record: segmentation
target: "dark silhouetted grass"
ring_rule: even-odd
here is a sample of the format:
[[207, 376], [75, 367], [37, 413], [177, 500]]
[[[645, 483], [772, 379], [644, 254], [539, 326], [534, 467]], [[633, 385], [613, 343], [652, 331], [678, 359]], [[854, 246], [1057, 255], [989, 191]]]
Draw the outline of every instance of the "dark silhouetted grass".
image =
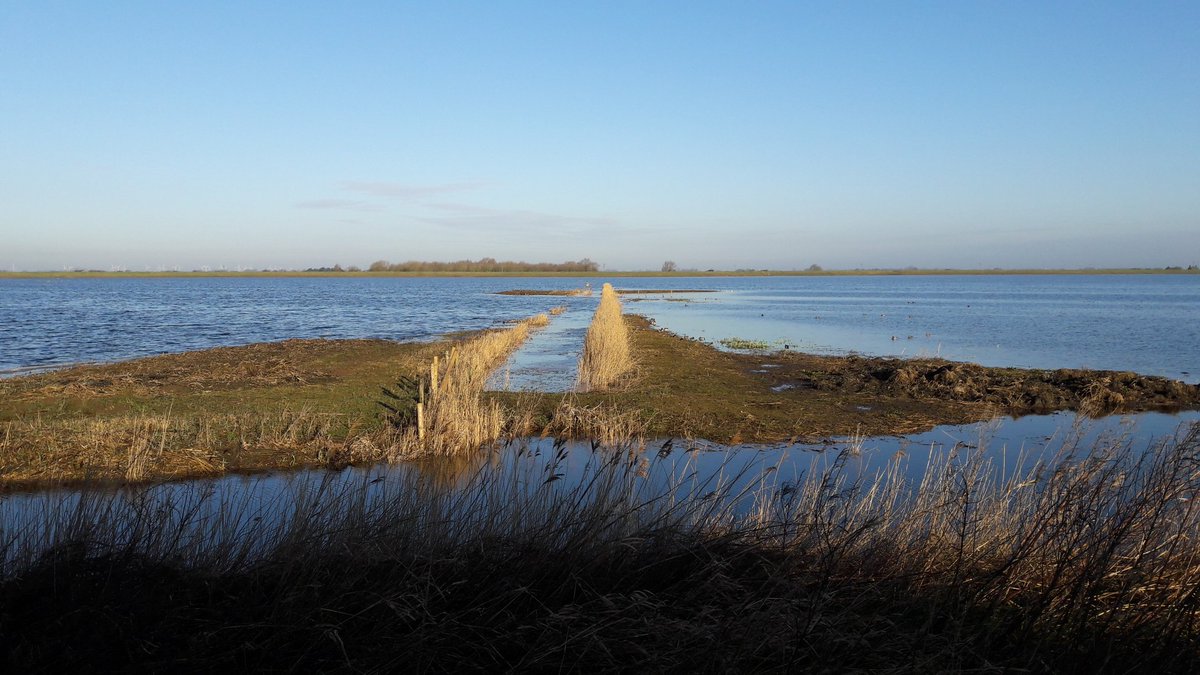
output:
[[794, 483], [735, 475], [708, 479], [679, 467], [671, 489], [654, 479], [675, 451], [670, 443], [648, 449], [595, 447], [591, 468], [569, 480], [566, 447], [506, 451], [457, 477], [412, 471], [348, 482], [320, 478], [266, 502], [202, 487], [35, 498], [0, 511], [3, 574], [0, 583], [0, 659], [10, 672], [102, 670], [621, 671], [958, 671], [1189, 672], [1200, 657], [1200, 504], [1200, 432], [1193, 430], [1146, 450], [1113, 442], [1099, 447], [1066, 449], [1057, 458], [1004, 478], [978, 451], [961, 447], [935, 458], [915, 481], [897, 464], [879, 476], [858, 476], [848, 453]]

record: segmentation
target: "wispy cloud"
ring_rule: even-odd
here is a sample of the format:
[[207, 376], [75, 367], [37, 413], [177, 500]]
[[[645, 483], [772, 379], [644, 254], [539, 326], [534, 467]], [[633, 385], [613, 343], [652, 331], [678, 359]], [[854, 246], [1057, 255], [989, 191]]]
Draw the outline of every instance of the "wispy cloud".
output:
[[384, 199], [404, 201], [406, 213], [398, 214], [414, 221], [462, 231], [483, 232], [537, 236], [554, 236], [576, 237], [620, 229], [611, 218], [563, 215], [527, 209], [500, 209], [449, 201], [437, 201], [439, 196], [476, 190], [490, 185], [483, 182], [461, 182], [423, 185], [380, 181], [349, 181], [339, 184], [343, 190], [363, 194], [364, 199], [317, 199], [297, 203], [299, 208], [362, 211], [375, 211], [386, 210], [378, 200]]
[[297, 208], [320, 210], [345, 210], [371, 212], [384, 210], [382, 206], [359, 200], [335, 199], [316, 199], [312, 200], [301, 201], [296, 204]]
[[391, 182], [367, 181], [350, 181], [342, 183], [342, 189], [378, 197], [401, 198], [411, 200], [425, 199], [440, 194], [473, 190], [485, 187], [487, 183], [479, 182], [465, 182], [429, 185], [419, 185]]
[[528, 210], [517, 210], [495, 209], [455, 203], [428, 203], [426, 207], [447, 212], [454, 215], [415, 217], [421, 221], [450, 228], [466, 230], [501, 230], [505, 231], [546, 234], [578, 234], [579, 230], [612, 226], [615, 222], [610, 218], [569, 216]]

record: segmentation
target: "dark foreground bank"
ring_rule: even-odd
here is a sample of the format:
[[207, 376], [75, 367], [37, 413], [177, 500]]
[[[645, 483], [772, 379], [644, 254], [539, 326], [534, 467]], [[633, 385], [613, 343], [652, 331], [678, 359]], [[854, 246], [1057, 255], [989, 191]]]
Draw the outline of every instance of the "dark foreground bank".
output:
[[439, 671], [607, 671], [746, 672], [858, 670], [1012, 672], [1190, 672], [1200, 665], [1200, 550], [1200, 435], [1195, 430], [1153, 448], [1087, 447], [1013, 477], [1001, 478], [977, 455], [948, 455], [930, 464], [919, 487], [898, 471], [870, 480], [846, 472], [846, 455], [798, 483], [761, 483], [757, 509], [737, 510], [728, 484], [679, 482], [670, 499], [644, 479], [657, 453], [598, 448], [586, 481], [559, 481], [562, 453], [518, 455], [488, 463], [464, 484], [447, 485], [420, 472], [345, 488], [319, 482], [273, 504], [256, 505], [198, 493], [159, 498], [151, 491], [50, 502], [21, 531], [4, 530], [0, 599], [0, 662], [11, 672], [140, 670]]

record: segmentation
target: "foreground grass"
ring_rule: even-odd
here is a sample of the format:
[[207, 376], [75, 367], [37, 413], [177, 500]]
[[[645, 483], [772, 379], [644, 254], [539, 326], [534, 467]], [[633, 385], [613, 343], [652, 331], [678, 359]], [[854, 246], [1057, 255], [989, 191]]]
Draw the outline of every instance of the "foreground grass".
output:
[[600, 449], [579, 482], [563, 481], [565, 449], [556, 445], [549, 459], [498, 457], [449, 489], [416, 471], [347, 483], [317, 479], [263, 505], [238, 492], [194, 490], [87, 495], [77, 502], [49, 499], [6, 510], [0, 521], [0, 660], [13, 672], [78, 670], [499, 671], [753, 671], [1192, 672], [1200, 663], [1200, 439], [1195, 432], [1145, 451], [1120, 445], [1066, 449], [1056, 460], [1002, 480], [981, 454], [962, 451], [938, 458], [914, 481], [897, 466], [879, 478], [856, 476], [845, 454], [794, 483], [721, 481], [678, 470], [666, 488], [654, 479], [671, 448], [645, 458], [624, 448]]

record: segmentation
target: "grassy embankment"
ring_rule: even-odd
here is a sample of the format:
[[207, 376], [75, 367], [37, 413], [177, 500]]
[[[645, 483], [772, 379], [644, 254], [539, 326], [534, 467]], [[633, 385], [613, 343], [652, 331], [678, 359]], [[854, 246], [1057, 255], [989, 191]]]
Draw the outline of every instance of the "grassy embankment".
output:
[[[189, 352], [108, 364], [83, 366], [0, 381], [0, 481], [7, 487], [60, 481], [161, 479], [246, 471], [369, 462], [424, 454], [446, 454], [494, 440], [505, 420], [496, 403], [480, 400], [486, 378], [533, 330], [549, 321], [544, 314], [503, 329], [455, 336], [432, 343], [399, 343], [381, 340], [297, 340]], [[403, 377], [419, 383], [425, 425], [423, 434], [414, 424], [399, 428], [380, 416], [381, 391]]]
[[821, 672], [882, 669], [891, 672], [1193, 672], [1200, 664], [1200, 440], [1194, 433], [1145, 453], [1120, 445], [1087, 448], [1006, 479], [969, 448], [931, 462], [921, 480], [912, 483], [898, 466], [873, 483], [855, 477], [846, 454], [796, 483], [751, 482], [757, 508], [738, 512], [733, 484], [679, 477], [677, 499], [663, 499], [644, 474], [656, 472], [670, 446], [646, 456], [620, 447], [598, 453], [589, 479], [561, 482], [563, 453], [519, 463], [523, 471], [489, 463], [456, 489], [448, 490], [417, 472], [340, 486], [321, 481], [262, 506], [247, 497], [196, 490], [172, 496], [99, 494], [74, 503], [51, 497], [0, 520], [5, 528], [0, 543], [0, 662], [13, 672], [94, 670], [485, 671]]

